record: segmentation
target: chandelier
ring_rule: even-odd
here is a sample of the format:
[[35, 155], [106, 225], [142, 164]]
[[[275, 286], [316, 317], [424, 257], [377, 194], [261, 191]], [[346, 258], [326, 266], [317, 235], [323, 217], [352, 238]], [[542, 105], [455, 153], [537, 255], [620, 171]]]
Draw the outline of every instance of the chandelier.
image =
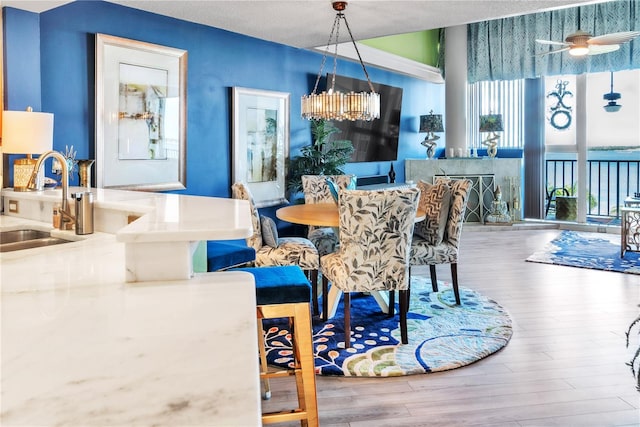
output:
[[[360, 120], [371, 121], [380, 117], [380, 95], [374, 89], [353, 37], [346, 18], [343, 12], [347, 5], [347, 1], [333, 1], [332, 6], [337, 12], [322, 60], [321, 66], [312, 93], [308, 95], [302, 95], [301, 104], [302, 118], [316, 120], [320, 119], [341, 121], [346, 120], [353, 121]], [[340, 21], [343, 19], [368, 83], [370, 92], [354, 92], [344, 93], [335, 90], [335, 80], [337, 64], [337, 56]], [[321, 93], [317, 93], [319, 83], [334, 34], [335, 34], [335, 46], [333, 64], [333, 70], [330, 87]]]

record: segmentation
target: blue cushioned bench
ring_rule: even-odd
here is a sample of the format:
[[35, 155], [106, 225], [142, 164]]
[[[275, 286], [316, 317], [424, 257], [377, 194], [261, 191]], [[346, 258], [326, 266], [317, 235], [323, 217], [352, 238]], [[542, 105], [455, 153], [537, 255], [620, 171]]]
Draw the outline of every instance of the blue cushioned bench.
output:
[[231, 241], [207, 241], [207, 271], [210, 272], [222, 270], [243, 265], [255, 260], [255, 250], [247, 245], [242, 241], [238, 243]]

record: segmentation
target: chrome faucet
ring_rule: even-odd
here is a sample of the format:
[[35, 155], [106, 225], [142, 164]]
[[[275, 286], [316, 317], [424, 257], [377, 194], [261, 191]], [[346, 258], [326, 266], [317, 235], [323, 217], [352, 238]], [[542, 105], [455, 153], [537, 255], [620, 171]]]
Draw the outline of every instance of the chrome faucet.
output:
[[70, 227], [65, 229], [65, 224], [71, 223], [75, 223], [75, 217], [70, 211], [67, 197], [69, 185], [68, 180], [68, 166], [67, 159], [59, 152], [52, 150], [44, 153], [38, 158], [35, 166], [28, 183], [27, 188], [30, 190], [34, 190], [38, 191], [44, 189], [38, 187], [37, 177], [41, 168], [45, 160], [52, 156], [54, 158], [60, 163], [62, 171], [62, 200], [60, 212], [61, 213], [60, 230], [70, 229]]

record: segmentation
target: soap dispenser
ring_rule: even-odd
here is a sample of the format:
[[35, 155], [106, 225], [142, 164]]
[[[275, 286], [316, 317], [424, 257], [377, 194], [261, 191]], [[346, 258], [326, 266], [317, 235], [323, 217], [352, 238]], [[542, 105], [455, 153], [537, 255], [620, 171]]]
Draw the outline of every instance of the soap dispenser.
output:
[[94, 232], [94, 213], [93, 194], [90, 192], [79, 192], [75, 194], [75, 211], [76, 215], [75, 230], [76, 234], [80, 235], [91, 234]]

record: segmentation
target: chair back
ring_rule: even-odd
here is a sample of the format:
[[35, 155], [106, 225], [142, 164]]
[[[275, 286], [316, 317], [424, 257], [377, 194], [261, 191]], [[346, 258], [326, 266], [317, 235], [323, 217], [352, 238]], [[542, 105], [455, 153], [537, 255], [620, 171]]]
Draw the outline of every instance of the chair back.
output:
[[304, 175], [301, 177], [304, 196], [306, 204], [323, 203], [333, 203], [334, 199], [326, 182], [327, 178], [331, 179], [338, 185], [339, 189], [346, 189], [350, 183], [353, 176], [351, 175]]
[[253, 234], [246, 239], [247, 246], [251, 247], [257, 251], [262, 247], [263, 243], [262, 233], [259, 213], [257, 209], [252, 195], [247, 185], [241, 182], [237, 182], [232, 185], [232, 198], [242, 200], [247, 200], [250, 206], [253, 229]]
[[458, 249], [461, 232], [464, 221], [465, 212], [470, 191], [472, 187], [472, 181], [465, 179], [461, 179], [459, 180], [451, 180], [449, 184], [451, 189], [451, 200], [449, 210], [449, 215], [445, 231], [444, 241]]
[[406, 188], [369, 191], [363, 190], [341, 190], [339, 201], [340, 237], [340, 257], [345, 269], [344, 273], [348, 279], [350, 291], [399, 290], [408, 290], [408, 271], [411, 240], [420, 192], [418, 188]]

